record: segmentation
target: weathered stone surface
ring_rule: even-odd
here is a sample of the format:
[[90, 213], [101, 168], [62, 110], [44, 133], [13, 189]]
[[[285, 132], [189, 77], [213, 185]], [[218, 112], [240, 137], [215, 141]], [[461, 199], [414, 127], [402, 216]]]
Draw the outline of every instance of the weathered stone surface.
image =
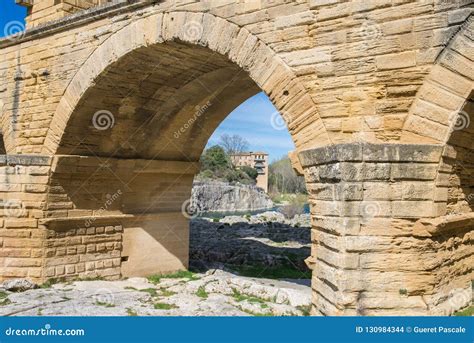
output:
[[[218, 270], [212, 270], [205, 274], [195, 274], [193, 280], [186, 278], [163, 279], [156, 285], [143, 278], [132, 278], [116, 281], [76, 281], [69, 284], [59, 283], [45, 289], [29, 290], [22, 293], [12, 293], [8, 295], [9, 303], [0, 305], [0, 315], [33, 316], [47, 315], [54, 316], [136, 316], [196, 316], [200, 315], [213, 316], [285, 315], [296, 316], [306, 315], [311, 303], [311, 290], [309, 286], [285, 281], [249, 278]], [[205, 299], [197, 295], [198, 289], [204, 289], [207, 295]], [[155, 307], [156, 303], [169, 305], [162, 309]], [[236, 297], [235, 294], [240, 294], [241, 298]]]
[[199, 182], [194, 182], [191, 197], [191, 205], [199, 212], [220, 212], [253, 211], [270, 209], [275, 206], [267, 194], [257, 187], [252, 185], [236, 184], [231, 184], [223, 182], [213, 181], [201, 181]]
[[[304, 174], [309, 188], [312, 217], [313, 312], [327, 314], [448, 314], [460, 304], [450, 304], [472, 281], [472, 226], [447, 226], [437, 238], [429, 237], [433, 219], [472, 213], [473, 118], [472, 13], [462, 1], [440, 2], [409, 1], [343, 2], [328, 0], [295, 1], [278, 4], [270, 1], [220, 4], [210, 1], [115, 2], [62, 0], [53, 2], [35, 1], [27, 19], [28, 31], [0, 41], [0, 99], [2, 144], [0, 151], [0, 185], [2, 216], [0, 220], [0, 279], [27, 278], [39, 283], [54, 277], [102, 277], [112, 279], [127, 275], [178, 270], [188, 266], [189, 235], [187, 206], [198, 159], [211, 134], [227, 114], [247, 98], [263, 90], [281, 114], [295, 144], [299, 172]], [[318, 259], [319, 248], [333, 247], [336, 256], [325, 250]], [[360, 254], [375, 254], [356, 258], [350, 249], [360, 249]], [[386, 257], [396, 265], [373, 262]], [[408, 272], [404, 261], [414, 261]], [[434, 256], [427, 265], [423, 256]], [[398, 292], [407, 288], [407, 298]]]
[[38, 285], [26, 279], [11, 279], [13, 280], [8, 280], [3, 282], [0, 287], [8, 291], [15, 292], [22, 292], [33, 289], [38, 288]]

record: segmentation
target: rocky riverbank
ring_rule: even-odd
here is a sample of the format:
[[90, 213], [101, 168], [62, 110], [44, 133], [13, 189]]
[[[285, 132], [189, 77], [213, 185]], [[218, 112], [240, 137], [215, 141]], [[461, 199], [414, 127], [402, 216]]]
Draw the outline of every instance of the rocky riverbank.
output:
[[11, 292], [0, 289], [0, 315], [7, 316], [172, 316], [207, 316], [292, 315], [297, 316], [308, 315], [311, 302], [311, 291], [308, 285], [285, 281], [258, 279], [239, 276], [220, 270], [210, 270], [204, 274], [185, 272], [160, 277], [137, 278], [115, 281], [106, 281], [98, 280], [61, 283], [21, 292]]
[[196, 181], [193, 185], [191, 200], [192, 206], [200, 212], [230, 212], [248, 211], [250, 212], [274, 208], [273, 202], [263, 190], [253, 185], [246, 185], [238, 183], [232, 184], [220, 181]]
[[190, 253], [190, 269], [195, 272], [186, 271], [168, 275], [157, 275], [146, 278], [131, 278], [117, 281], [83, 280], [56, 283], [49, 282], [39, 287], [25, 280], [6, 281], [0, 286], [0, 315], [15, 316], [63, 315], [68, 316], [200, 316], [294, 315], [308, 315], [311, 301], [310, 273], [303, 260], [310, 255], [310, 230], [309, 215], [301, 215], [289, 220], [277, 212], [266, 212], [252, 216], [230, 216], [219, 219], [199, 218], [191, 220]]
[[205, 271], [210, 268], [220, 268], [235, 271], [244, 275], [275, 278], [310, 278], [310, 271], [303, 261], [310, 255], [311, 243], [310, 222], [309, 215], [299, 215], [291, 219], [285, 219], [281, 213], [275, 212], [266, 212], [251, 216], [230, 216], [219, 219], [199, 218], [191, 221], [190, 232], [190, 264], [192, 268]]

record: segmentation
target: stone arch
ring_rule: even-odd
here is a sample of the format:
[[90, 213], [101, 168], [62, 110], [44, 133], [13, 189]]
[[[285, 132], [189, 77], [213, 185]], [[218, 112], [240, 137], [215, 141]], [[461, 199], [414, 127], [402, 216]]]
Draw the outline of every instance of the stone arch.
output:
[[[245, 29], [210, 14], [179, 12], [171, 12], [143, 17], [114, 33], [97, 48], [73, 77], [58, 105], [46, 138], [44, 154], [55, 155], [49, 181], [51, 194], [48, 200], [48, 212], [52, 215], [65, 215], [66, 220], [45, 219], [44, 224], [51, 232], [51, 241], [61, 240], [64, 232], [79, 236], [87, 232], [99, 236], [104, 234], [104, 226], [124, 239], [109, 243], [108, 254], [101, 243], [100, 251], [110, 267], [105, 271], [92, 262], [86, 273], [99, 273], [108, 277], [139, 275], [171, 271], [187, 267], [188, 241], [188, 218], [183, 208], [189, 198], [194, 175], [198, 172], [197, 162], [208, 137], [230, 111], [248, 97], [261, 90], [267, 94], [284, 118], [298, 150], [328, 144], [329, 140], [311, 98], [292, 72], [272, 50]], [[110, 131], [91, 128], [93, 115], [101, 111], [105, 114], [110, 111], [115, 126]], [[194, 116], [199, 118], [199, 124], [180, 131]], [[123, 133], [132, 136], [124, 147], [121, 141]], [[157, 108], [161, 111], [159, 117], [154, 115]], [[53, 257], [45, 263], [55, 263]]]
[[474, 79], [472, 56], [472, 39], [473, 17], [471, 14], [461, 28], [442, 51], [433, 67], [420, 88], [414, 101], [411, 106], [403, 128], [401, 143], [417, 143], [422, 142], [440, 144], [445, 144], [454, 130], [459, 113], [472, 91]]
[[110, 66], [137, 49], [175, 42], [185, 43], [198, 47], [204, 47], [217, 54], [225, 56], [231, 62], [246, 72], [251, 80], [268, 95], [285, 120], [298, 150], [329, 144], [329, 139], [322, 122], [316, 111], [313, 101], [288, 67], [271, 49], [247, 30], [228, 21], [207, 13], [181, 12], [158, 13], [141, 18], [113, 34], [95, 50], [74, 76], [61, 99], [53, 117], [44, 145], [43, 152], [48, 154], [57, 152], [68, 124], [74, 111], [88, 89], [95, 85], [98, 77]]

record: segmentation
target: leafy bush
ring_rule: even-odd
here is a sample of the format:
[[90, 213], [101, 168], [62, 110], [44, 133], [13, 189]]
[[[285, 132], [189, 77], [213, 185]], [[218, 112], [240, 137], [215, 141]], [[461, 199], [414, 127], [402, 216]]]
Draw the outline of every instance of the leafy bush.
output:
[[203, 179], [224, 180], [231, 183], [238, 182], [244, 184], [255, 184], [258, 173], [254, 168], [248, 167], [236, 168], [232, 163], [229, 155], [225, 152], [224, 148], [218, 145], [215, 145], [205, 151], [201, 157], [200, 161], [201, 163], [201, 171], [198, 176], [198, 179]]
[[257, 179], [258, 173], [256, 169], [248, 166], [244, 166], [239, 169], [246, 174], [247, 174], [250, 179], [255, 180]]

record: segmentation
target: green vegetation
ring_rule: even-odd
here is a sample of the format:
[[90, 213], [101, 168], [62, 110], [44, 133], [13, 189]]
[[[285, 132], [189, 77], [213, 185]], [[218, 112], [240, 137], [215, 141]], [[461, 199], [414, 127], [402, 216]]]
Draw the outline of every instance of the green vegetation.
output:
[[297, 309], [302, 312], [303, 316], [310, 316], [311, 305], [299, 305], [295, 307], [297, 308]]
[[229, 155], [224, 148], [218, 145], [215, 145], [206, 150], [200, 158], [201, 166], [201, 171], [198, 176], [198, 179], [208, 179], [225, 181], [230, 182], [238, 182], [244, 184], [255, 184], [258, 173], [254, 168], [246, 167], [236, 168], [232, 163]]
[[0, 306], [2, 306], [10, 304], [11, 302], [8, 298], [8, 293], [4, 291], [0, 291]]
[[158, 295], [162, 296], [167, 297], [177, 294], [177, 293], [163, 288], [161, 289], [160, 290], [160, 294]]
[[161, 303], [155, 303], [154, 306], [155, 309], [166, 310], [177, 308], [178, 307], [173, 304]]
[[407, 289], [401, 288], [403, 289], [399, 289], [399, 294], [402, 295], [407, 295], [408, 293]]
[[197, 291], [196, 294], [199, 297], [205, 299], [207, 299], [209, 295], [206, 291], [204, 286], [200, 286]]
[[54, 284], [66, 282], [66, 279], [64, 278], [53, 278], [49, 279], [42, 284], [41, 283], [40, 288], [45, 288], [43, 289], [51, 288]]
[[137, 312], [136, 312], [132, 309], [130, 308], [128, 308], [126, 309], [128, 316], [136, 316], [138, 315]]
[[474, 316], [474, 305], [472, 305], [460, 311], [455, 312], [454, 315], [455, 316]]
[[143, 292], [148, 293], [153, 297], [158, 295], [157, 290], [154, 288], [147, 288], [145, 289], [139, 289], [139, 291]]
[[308, 201], [308, 197], [303, 176], [298, 176], [293, 169], [289, 158], [285, 156], [279, 160], [270, 164], [269, 169], [269, 190], [272, 199], [275, 204], [281, 204], [280, 211], [284, 214], [286, 218], [293, 218], [295, 215], [304, 213], [305, 207]]
[[290, 160], [287, 156], [283, 156], [282, 158], [276, 161], [272, 162], [269, 166], [269, 190], [271, 194], [306, 194], [306, 188], [303, 176], [298, 176], [295, 172], [291, 164]]
[[150, 282], [155, 284], [160, 283], [161, 279], [172, 278], [187, 278], [189, 282], [190, 281], [196, 280], [200, 279], [195, 274], [189, 271], [185, 270], [181, 271], [178, 271], [173, 273], [167, 274], [157, 274], [149, 276], [147, 278]]
[[240, 293], [237, 289], [233, 288], [233, 298], [238, 302], [247, 301], [251, 303], [257, 303], [261, 304], [261, 308], [265, 308], [269, 306], [265, 303], [266, 301], [265, 299], [253, 296], [250, 296]]
[[274, 314], [272, 312], [264, 313], [255, 312], [248, 309], [246, 309], [241, 306], [237, 307], [243, 312], [247, 313], [254, 316], [274, 316]]
[[51, 278], [46, 281], [42, 284], [41, 283], [40, 288], [46, 289], [50, 288], [55, 284], [62, 283], [71, 284], [72, 282], [79, 281], [99, 281], [104, 280], [104, 278], [100, 276], [95, 276], [93, 277], [88, 277], [74, 278], [66, 280], [67, 279], [63, 277], [57, 278]]
[[281, 266], [275, 267], [257, 266], [259, 265], [253, 266], [244, 265], [242, 266], [235, 266], [229, 267], [236, 271], [243, 276], [264, 278], [275, 279], [280, 279], [284, 278], [293, 279], [311, 279], [311, 271], [309, 270], [302, 271], [297, 269], [293, 266]]

